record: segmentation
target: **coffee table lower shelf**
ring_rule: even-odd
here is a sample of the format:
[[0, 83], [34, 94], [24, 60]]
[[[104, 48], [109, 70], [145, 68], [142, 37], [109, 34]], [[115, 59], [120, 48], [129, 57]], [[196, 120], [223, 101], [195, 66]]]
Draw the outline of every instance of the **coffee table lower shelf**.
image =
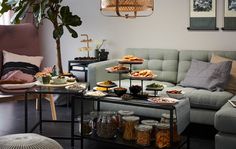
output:
[[[150, 146], [144, 146], [136, 144], [136, 142], [134, 141], [127, 141], [123, 139], [122, 138], [122, 137], [118, 135], [116, 138], [108, 139], [103, 138], [99, 137], [93, 133], [92, 135], [86, 136], [81, 137], [80, 135], [75, 135], [75, 137], [77, 137], [81, 139], [86, 139], [95, 141], [104, 143], [113, 144], [121, 146], [130, 148], [145, 149], [157, 149], [159, 148], [155, 146], [155, 142], [154, 140], [152, 141]], [[178, 149], [182, 148], [185, 144], [188, 146], [189, 141], [187, 136], [181, 136], [181, 141], [177, 143], [176, 143], [171, 147], [169, 148], [174, 149]]]

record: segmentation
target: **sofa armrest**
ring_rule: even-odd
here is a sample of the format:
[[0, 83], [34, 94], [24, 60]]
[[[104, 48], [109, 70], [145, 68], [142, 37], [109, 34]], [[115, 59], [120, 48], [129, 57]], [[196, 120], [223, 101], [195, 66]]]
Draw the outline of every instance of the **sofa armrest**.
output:
[[118, 64], [118, 60], [107, 60], [109, 61], [104, 61], [90, 64], [89, 66], [88, 64], [88, 82], [90, 86], [90, 88], [91, 88], [95, 87], [97, 82], [107, 80], [118, 80], [118, 75], [116, 74], [107, 73], [107, 70], [106, 72], [105, 68], [110, 67], [111, 67]]

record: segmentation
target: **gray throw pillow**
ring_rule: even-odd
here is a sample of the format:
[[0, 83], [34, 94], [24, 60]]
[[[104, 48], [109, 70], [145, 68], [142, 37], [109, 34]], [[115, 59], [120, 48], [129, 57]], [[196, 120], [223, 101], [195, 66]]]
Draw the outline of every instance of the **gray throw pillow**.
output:
[[231, 61], [227, 61], [214, 64], [212, 63], [200, 61], [193, 59], [191, 63], [191, 65], [184, 79], [180, 83], [181, 86], [190, 87], [207, 89], [212, 91], [219, 90], [217, 91], [223, 90], [228, 81], [230, 77], [230, 72], [232, 64], [232, 62]]

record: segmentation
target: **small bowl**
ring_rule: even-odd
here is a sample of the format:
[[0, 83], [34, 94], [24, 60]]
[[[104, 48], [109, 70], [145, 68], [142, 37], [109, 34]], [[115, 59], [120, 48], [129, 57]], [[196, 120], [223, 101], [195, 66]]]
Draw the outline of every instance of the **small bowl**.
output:
[[[185, 93], [180, 90], [169, 90], [171, 91], [166, 91], [166, 94], [171, 98], [180, 99], [184, 97], [185, 95], [183, 94]], [[175, 92], [176, 91], [178, 92]]]
[[52, 77], [53, 84], [63, 84], [67, 83], [67, 79], [63, 76], [54, 76], [56, 77]]
[[114, 91], [116, 95], [120, 97], [120, 96], [124, 95], [127, 91], [127, 89], [126, 88], [118, 87], [119, 88], [114, 88]]
[[68, 79], [67, 77], [67, 82], [75, 82], [76, 80], [77, 79], [73, 77], [69, 77]]
[[129, 87], [130, 93], [134, 94], [135, 95], [139, 93], [142, 89], [142, 87], [138, 85], [133, 85]]

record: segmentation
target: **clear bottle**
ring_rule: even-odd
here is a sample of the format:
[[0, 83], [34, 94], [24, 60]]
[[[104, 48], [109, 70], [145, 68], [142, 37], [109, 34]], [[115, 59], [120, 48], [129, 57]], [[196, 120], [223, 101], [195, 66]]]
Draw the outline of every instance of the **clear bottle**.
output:
[[143, 146], [149, 146], [151, 142], [151, 134], [152, 126], [144, 125], [140, 124], [142, 125], [138, 125], [135, 127], [136, 133], [136, 143]]
[[155, 136], [158, 130], [157, 126], [159, 122], [156, 120], [143, 120], [142, 119], [141, 124], [147, 125], [152, 127], [151, 134], [151, 140], [155, 140]]
[[165, 123], [160, 123], [157, 125], [158, 131], [156, 134], [156, 142], [155, 140], [156, 147], [161, 148], [165, 148], [170, 146], [170, 136], [169, 125]]
[[134, 112], [133, 111], [119, 110], [117, 116], [118, 125], [120, 132], [124, 133], [123, 132], [123, 126], [122, 121], [122, 117], [126, 116], [130, 116], [134, 115]]
[[135, 125], [136, 127], [139, 123], [140, 118], [136, 116], [125, 116], [122, 118], [123, 124], [123, 129], [124, 127], [123, 134], [123, 139], [128, 140], [135, 140], [136, 138], [135, 129]]
[[[92, 133], [92, 127], [93, 123], [92, 119], [90, 115], [84, 115], [83, 120], [83, 135], [91, 135]], [[79, 132], [81, 135], [81, 117], [78, 117], [79, 125]]]
[[[173, 116], [173, 135], [174, 141], [175, 143], [180, 141], [181, 139], [181, 138], [177, 131], [177, 119], [175, 113]], [[163, 113], [161, 118], [161, 122], [163, 123], [170, 124], [170, 114], [164, 113]]]
[[96, 128], [97, 126], [96, 132], [99, 137], [106, 138], [112, 138], [116, 137], [117, 133], [117, 124], [115, 114], [114, 112], [101, 112], [99, 118], [98, 117]]

